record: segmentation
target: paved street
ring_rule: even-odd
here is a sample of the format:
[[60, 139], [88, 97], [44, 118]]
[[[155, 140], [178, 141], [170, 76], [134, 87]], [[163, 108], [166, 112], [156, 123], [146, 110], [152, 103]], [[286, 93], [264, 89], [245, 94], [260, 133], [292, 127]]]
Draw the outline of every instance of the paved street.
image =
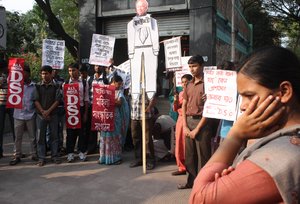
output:
[[[175, 162], [163, 163], [157, 163], [157, 168], [147, 172], [147, 176], [142, 174], [142, 167], [133, 168], [129, 168], [129, 164], [133, 158], [132, 152], [125, 152], [122, 165], [115, 166], [97, 165], [98, 154], [89, 156], [89, 161], [83, 163], [79, 161], [71, 164], [65, 163], [65, 156], [63, 163], [59, 165], [48, 163], [43, 167], [38, 167], [29, 157], [22, 159], [22, 163], [15, 166], [9, 166], [8, 164], [12, 156], [13, 145], [11, 135], [4, 135], [4, 158], [0, 159], [0, 204], [11, 204], [26, 203], [37, 204], [44, 203], [48, 204], [61, 203], [83, 204], [88, 203], [98, 203], [102, 204], [109, 203], [145, 203], [143, 204], [151, 203], [176, 204], [187, 203], [190, 192], [190, 190], [177, 190], [177, 184], [185, 182], [186, 176], [171, 176], [171, 172], [176, 170]], [[29, 145], [26, 135], [24, 143], [24, 153], [28, 155], [28, 149]]]

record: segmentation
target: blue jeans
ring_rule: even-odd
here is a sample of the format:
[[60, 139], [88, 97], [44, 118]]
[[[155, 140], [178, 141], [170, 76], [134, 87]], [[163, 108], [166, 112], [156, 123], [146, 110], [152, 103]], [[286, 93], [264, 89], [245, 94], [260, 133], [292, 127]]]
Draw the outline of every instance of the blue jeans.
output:
[[3, 153], [3, 138], [5, 126], [5, 120], [6, 112], [9, 116], [10, 125], [13, 135], [13, 140], [15, 140], [14, 127], [13, 110], [14, 109], [6, 109], [6, 106], [4, 105], [0, 105], [0, 155], [4, 154]]
[[47, 128], [48, 124], [51, 132], [50, 137], [51, 157], [53, 158], [57, 158], [58, 156], [58, 133], [57, 135], [58, 119], [57, 114], [53, 114], [51, 117], [51, 120], [47, 120], [43, 119], [41, 115], [37, 115], [36, 119], [37, 137], [37, 147], [39, 160], [45, 160], [46, 156], [46, 135]]

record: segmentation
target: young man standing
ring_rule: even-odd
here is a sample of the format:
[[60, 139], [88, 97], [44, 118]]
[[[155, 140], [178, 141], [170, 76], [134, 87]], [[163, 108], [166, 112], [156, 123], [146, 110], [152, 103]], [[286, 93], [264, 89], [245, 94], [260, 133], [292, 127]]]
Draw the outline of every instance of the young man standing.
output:
[[37, 144], [39, 161], [38, 164], [40, 166], [44, 166], [46, 157], [46, 135], [47, 127], [49, 124], [51, 135], [50, 134], [51, 147], [51, 157], [54, 163], [58, 164], [62, 162], [60, 160], [58, 157], [58, 134], [57, 130], [58, 124], [57, 107], [62, 98], [59, 86], [53, 82], [52, 73], [52, 66], [43, 66], [41, 69], [41, 73], [42, 81], [37, 84], [33, 94], [33, 98], [36, 109], [37, 115], [36, 121], [37, 125]]
[[28, 65], [24, 65], [24, 86], [23, 105], [23, 109], [15, 109], [13, 114], [14, 120], [14, 126], [16, 138], [15, 141], [15, 153], [14, 158], [10, 161], [9, 165], [15, 165], [21, 161], [22, 153], [22, 139], [25, 131], [27, 128], [28, 135], [30, 139], [31, 149], [31, 159], [37, 162], [37, 155], [36, 132], [36, 117], [34, 105], [32, 96], [35, 89], [35, 84], [31, 81], [30, 76], [30, 69]]
[[84, 131], [84, 127], [87, 120], [88, 111], [89, 99], [88, 91], [89, 89], [88, 85], [85, 79], [82, 79], [78, 77], [80, 76], [79, 69], [79, 64], [77, 63], [73, 63], [68, 66], [68, 72], [70, 77], [67, 81], [63, 86], [66, 84], [79, 84], [79, 94], [80, 106], [81, 124], [81, 128], [77, 129], [75, 129], [67, 128], [67, 136], [66, 143], [68, 158], [67, 156], [67, 161], [70, 162], [74, 161], [74, 150], [77, 138], [78, 135], [78, 141], [79, 155], [78, 155], [81, 161], [86, 161], [86, 155], [88, 140], [83, 131]]
[[202, 117], [205, 99], [204, 86], [204, 80], [203, 65], [204, 61], [202, 56], [197, 55], [191, 57], [188, 62], [189, 68], [193, 78], [187, 85], [184, 91], [183, 96], [182, 112], [183, 118], [183, 130], [185, 137], [185, 147], [186, 151], [185, 156], [185, 161], [186, 169], [188, 173], [187, 184], [178, 184], [178, 189], [185, 189], [193, 187], [194, 180], [200, 170], [206, 163], [209, 159], [211, 155], [211, 139], [213, 132], [210, 124], [210, 120], [206, 118]]

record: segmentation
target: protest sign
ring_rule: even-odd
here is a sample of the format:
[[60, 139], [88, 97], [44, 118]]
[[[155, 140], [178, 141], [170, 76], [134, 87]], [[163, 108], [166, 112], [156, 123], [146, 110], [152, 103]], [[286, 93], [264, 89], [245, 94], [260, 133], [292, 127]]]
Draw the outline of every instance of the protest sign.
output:
[[43, 40], [42, 59], [42, 66], [47, 65], [51, 66], [54, 69], [63, 69], [64, 67], [64, 59], [65, 45], [65, 41], [61, 40], [45, 39]]
[[22, 109], [23, 102], [24, 86], [24, 64], [25, 60], [21, 58], [10, 58], [9, 61], [9, 65], [8, 70], [9, 68], [8, 85], [8, 90], [6, 107], [9, 108]]
[[111, 63], [110, 59], [113, 58], [113, 53], [114, 49], [115, 39], [114, 37], [97, 34], [93, 34], [92, 41], [91, 49], [90, 53], [89, 64], [105, 66], [109, 66]]
[[77, 129], [81, 128], [81, 118], [80, 107], [79, 88], [79, 84], [77, 83], [73, 84], [64, 84], [63, 88], [64, 94], [64, 99], [66, 116], [66, 127], [72, 129]]
[[115, 93], [115, 87], [111, 85], [110, 85], [93, 84], [93, 97], [92, 118], [92, 125], [91, 129], [94, 131], [114, 131], [114, 121]]
[[117, 67], [119, 70], [124, 71], [122, 72], [126, 74], [125, 81], [124, 79], [122, 76], [123, 80], [123, 85], [124, 89], [126, 89], [130, 88], [131, 84], [131, 80], [130, 65], [130, 61], [128, 60], [118, 66]]
[[225, 119], [226, 120], [234, 121], [236, 117], [236, 102], [237, 94], [236, 75], [236, 71], [214, 70], [205, 70], [204, 75], [205, 93], [207, 99], [204, 106], [203, 116], [209, 118]]
[[182, 69], [181, 54], [181, 38], [179, 37], [175, 37], [177, 38], [167, 39], [169, 40], [164, 40], [165, 59], [166, 70], [169, 71], [181, 70]]
[[189, 71], [188, 61], [191, 57], [192, 56], [187, 56], [185, 57], [181, 57], [182, 67], [183, 68], [179, 71], [175, 71], [175, 77], [176, 87], [181, 87], [181, 77], [186, 74], [191, 74], [190, 69]]

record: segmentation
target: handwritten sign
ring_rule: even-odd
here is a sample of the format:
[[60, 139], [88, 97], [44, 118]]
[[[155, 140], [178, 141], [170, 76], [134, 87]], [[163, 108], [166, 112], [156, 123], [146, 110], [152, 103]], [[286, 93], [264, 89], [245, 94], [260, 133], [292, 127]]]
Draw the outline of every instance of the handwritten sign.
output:
[[51, 66], [54, 69], [63, 69], [64, 67], [64, 59], [65, 45], [65, 41], [61, 40], [44, 39], [43, 42], [42, 61], [42, 66], [47, 65]]
[[115, 96], [115, 87], [111, 85], [110, 85], [93, 84], [93, 97], [92, 118], [92, 125], [91, 129], [94, 131], [114, 131], [114, 118]]
[[126, 89], [130, 88], [131, 84], [131, 75], [130, 70], [131, 72], [130, 67], [130, 60], [128, 60], [118, 66], [116, 67], [120, 70], [124, 72], [122, 73], [125, 73], [126, 77], [125, 76], [125, 81], [123, 77], [122, 75], [123, 81], [123, 85], [124, 89]]
[[204, 106], [203, 117], [222, 119], [234, 121], [236, 117], [236, 102], [237, 94], [236, 75], [236, 71], [214, 70], [205, 70], [204, 75], [205, 91], [207, 99]]
[[166, 70], [169, 71], [181, 70], [182, 65], [181, 56], [181, 38], [179, 37], [175, 37], [177, 38], [174, 38], [167, 40], [164, 41], [165, 54], [165, 58]]
[[80, 107], [79, 88], [79, 84], [77, 83], [73, 84], [65, 84], [63, 87], [64, 95], [64, 99], [66, 115], [66, 127], [69, 128], [73, 129], [77, 129], [81, 128], [81, 120]]
[[105, 66], [109, 66], [111, 63], [110, 59], [113, 58], [113, 53], [114, 49], [115, 39], [114, 37], [97, 34], [93, 34], [92, 41], [91, 49], [90, 53], [89, 64]]
[[10, 58], [9, 60], [9, 64], [8, 89], [7, 101], [6, 106], [7, 108], [11, 108], [22, 109], [22, 105], [23, 105], [22, 101], [24, 92], [24, 64], [25, 60], [21, 58]]

